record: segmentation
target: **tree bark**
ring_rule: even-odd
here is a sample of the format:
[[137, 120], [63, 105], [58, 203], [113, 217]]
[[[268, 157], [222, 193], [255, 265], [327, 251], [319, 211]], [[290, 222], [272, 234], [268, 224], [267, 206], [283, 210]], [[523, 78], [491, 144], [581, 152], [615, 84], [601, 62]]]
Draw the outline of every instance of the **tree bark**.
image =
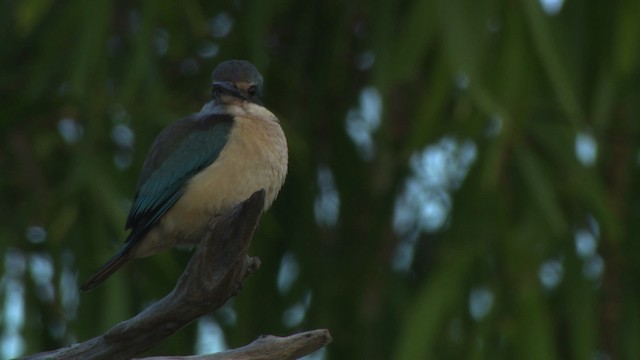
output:
[[[217, 217], [195, 252], [172, 292], [134, 317], [118, 324], [103, 335], [70, 346], [47, 352], [26, 356], [24, 360], [57, 359], [130, 359], [149, 349], [196, 319], [217, 310], [229, 299], [241, 290], [243, 280], [260, 266], [259, 258], [247, 256], [247, 251], [264, 206], [264, 191], [257, 191], [248, 200], [236, 206], [228, 215]], [[290, 336], [285, 338], [270, 337], [261, 338], [242, 348], [212, 355], [184, 357], [164, 357], [164, 359], [292, 359], [309, 353], [330, 342], [331, 338], [327, 330], [316, 330], [309, 332]], [[263, 357], [270, 352], [277, 357]]]
[[332, 341], [329, 331], [325, 329], [320, 329], [292, 335], [285, 337], [279, 337], [270, 335], [262, 337], [243, 347], [215, 354], [188, 356], [168, 356], [148, 357], [139, 360], [249, 360], [292, 360], [311, 353], [319, 349]]

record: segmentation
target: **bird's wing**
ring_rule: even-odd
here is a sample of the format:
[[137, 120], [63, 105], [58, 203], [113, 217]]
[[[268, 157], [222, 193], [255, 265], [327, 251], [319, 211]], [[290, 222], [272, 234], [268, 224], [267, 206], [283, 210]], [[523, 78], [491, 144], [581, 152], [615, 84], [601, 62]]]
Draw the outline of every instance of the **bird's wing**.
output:
[[126, 224], [126, 229], [133, 229], [127, 241], [141, 237], [157, 223], [160, 219], [183, 194], [185, 184], [194, 175], [214, 162], [226, 144], [234, 120], [230, 115], [214, 114], [197, 114], [188, 118], [181, 120], [166, 128], [159, 134], [151, 148], [142, 170], [133, 203]]

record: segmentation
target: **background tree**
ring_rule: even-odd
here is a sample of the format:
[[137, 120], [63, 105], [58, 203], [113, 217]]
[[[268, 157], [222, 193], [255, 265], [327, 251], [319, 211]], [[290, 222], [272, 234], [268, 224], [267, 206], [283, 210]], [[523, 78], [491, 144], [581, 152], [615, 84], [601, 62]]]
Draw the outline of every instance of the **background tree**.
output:
[[223, 59], [246, 58], [261, 69], [266, 80], [266, 103], [281, 119], [290, 144], [290, 174], [275, 207], [264, 216], [250, 252], [262, 259], [262, 266], [230, 306], [179, 333], [153, 354], [187, 354], [221, 333], [227, 346], [238, 347], [262, 333], [287, 334], [296, 329], [329, 328], [335, 341], [317, 357], [329, 359], [516, 358], [640, 358], [640, 270], [638, 263], [640, 102], [640, 2], [629, 0], [602, 3], [594, 1], [387, 0], [350, 2], [238, 1], [229, 4], [206, 2], [68, 1], [3, 1], [0, 13], [0, 103], [2, 111], [0, 153], [0, 250], [5, 270], [1, 279], [0, 356], [13, 356], [53, 348], [94, 336], [135, 313], [171, 289], [190, 254], [176, 251], [132, 263], [94, 292], [79, 294], [76, 287], [126, 238], [123, 226], [139, 170], [152, 140], [162, 127], [199, 109], [209, 96], [210, 71]]

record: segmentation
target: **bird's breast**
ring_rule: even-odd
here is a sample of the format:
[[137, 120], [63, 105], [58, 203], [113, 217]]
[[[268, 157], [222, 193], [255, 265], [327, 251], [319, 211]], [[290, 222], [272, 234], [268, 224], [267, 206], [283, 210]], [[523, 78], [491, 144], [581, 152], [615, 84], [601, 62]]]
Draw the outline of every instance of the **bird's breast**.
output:
[[211, 219], [218, 214], [223, 214], [232, 206], [245, 200], [252, 194], [261, 189], [266, 190], [265, 203], [265, 210], [271, 206], [284, 182], [287, 171], [288, 156], [286, 139], [276, 117], [263, 107], [265, 113], [255, 113], [247, 112], [240, 114], [235, 114], [234, 123], [225, 146], [216, 160], [188, 181], [183, 195], [162, 219], [162, 226], [165, 230], [180, 234], [181, 242], [189, 243], [193, 239], [199, 239]]

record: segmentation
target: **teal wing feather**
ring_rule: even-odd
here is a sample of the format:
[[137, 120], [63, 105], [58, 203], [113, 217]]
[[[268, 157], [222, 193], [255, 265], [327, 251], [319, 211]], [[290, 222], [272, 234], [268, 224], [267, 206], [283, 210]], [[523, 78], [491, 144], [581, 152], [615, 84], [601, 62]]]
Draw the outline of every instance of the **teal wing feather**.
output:
[[136, 193], [126, 224], [126, 229], [133, 229], [126, 242], [134, 241], [145, 235], [162, 217], [181, 196], [189, 179], [215, 161], [226, 144], [234, 120], [230, 115], [214, 114], [197, 114], [191, 117], [178, 121], [161, 132], [156, 139], [143, 166]]

